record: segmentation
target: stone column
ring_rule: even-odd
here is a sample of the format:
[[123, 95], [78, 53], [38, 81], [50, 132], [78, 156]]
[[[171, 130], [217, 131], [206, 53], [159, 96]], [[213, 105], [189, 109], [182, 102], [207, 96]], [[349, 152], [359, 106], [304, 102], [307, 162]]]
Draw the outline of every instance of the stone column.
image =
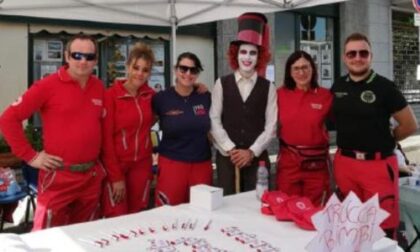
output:
[[[392, 45], [392, 31], [391, 8], [391, 0], [353, 0], [342, 3], [340, 6], [340, 42], [340, 51], [343, 51], [344, 42], [347, 36], [354, 32], [361, 32], [368, 36], [372, 44], [373, 58], [373, 69], [380, 74], [391, 79], [393, 78]], [[342, 63], [342, 73], [346, 73], [346, 68]]]

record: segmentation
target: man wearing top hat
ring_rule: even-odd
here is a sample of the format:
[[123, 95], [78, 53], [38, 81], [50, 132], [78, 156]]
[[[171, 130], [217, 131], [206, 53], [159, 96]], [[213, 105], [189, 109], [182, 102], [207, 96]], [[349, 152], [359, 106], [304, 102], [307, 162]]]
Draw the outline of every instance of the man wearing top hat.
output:
[[275, 136], [277, 117], [276, 93], [274, 85], [264, 78], [266, 65], [270, 59], [269, 44], [269, 30], [266, 17], [259, 13], [245, 13], [238, 18], [238, 29], [237, 40], [231, 42], [228, 53], [229, 63], [234, 72], [218, 79], [215, 84], [212, 94], [212, 104], [210, 112], [211, 124], [211, 132], [217, 149], [216, 160], [218, 185], [224, 189], [224, 194], [229, 195], [235, 193], [235, 169], [239, 169], [240, 187], [241, 192], [255, 189], [258, 160], [264, 160], [268, 169], [270, 163], [266, 149], [271, 141]]

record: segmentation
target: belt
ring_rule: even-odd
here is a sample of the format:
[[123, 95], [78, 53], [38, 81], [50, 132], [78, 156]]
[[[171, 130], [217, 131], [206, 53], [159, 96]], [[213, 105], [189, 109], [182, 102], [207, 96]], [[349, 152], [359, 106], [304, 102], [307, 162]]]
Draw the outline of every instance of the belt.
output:
[[394, 153], [393, 151], [389, 152], [363, 152], [351, 150], [341, 149], [339, 149], [341, 155], [359, 160], [381, 160], [385, 159], [390, 156], [394, 155]]
[[70, 171], [75, 172], [85, 172], [87, 171], [94, 166], [96, 162], [94, 161], [90, 161], [90, 162], [75, 164], [67, 166]]
[[329, 146], [330, 145], [314, 145], [310, 146], [302, 145], [292, 145], [287, 143], [282, 139], [280, 139], [280, 145], [283, 147], [290, 148], [298, 150], [328, 150]]

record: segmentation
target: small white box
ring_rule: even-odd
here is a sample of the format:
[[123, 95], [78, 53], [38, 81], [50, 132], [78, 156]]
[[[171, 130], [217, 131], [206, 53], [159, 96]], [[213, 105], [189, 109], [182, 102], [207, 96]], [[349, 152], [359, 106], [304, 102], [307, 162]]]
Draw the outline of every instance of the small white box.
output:
[[218, 208], [222, 205], [223, 199], [223, 190], [222, 188], [214, 187], [202, 184], [198, 185], [196, 185], [190, 188], [190, 205], [208, 210], [214, 210]]

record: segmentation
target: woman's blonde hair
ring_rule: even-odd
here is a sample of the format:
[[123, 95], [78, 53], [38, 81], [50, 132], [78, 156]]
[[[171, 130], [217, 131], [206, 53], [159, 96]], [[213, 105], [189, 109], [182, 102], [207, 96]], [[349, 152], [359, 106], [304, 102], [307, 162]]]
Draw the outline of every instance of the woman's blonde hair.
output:
[[153, 65], [155, 61], [155, 57], [153, 51], [150, 46], [146, 44], [141, 42], [137, 42], [132, 48], [130, 51], [127, 59], [126, 64], [128, 66], [139, 59], [143, 59], [146, 61], [150, 62], [151, 65]]

